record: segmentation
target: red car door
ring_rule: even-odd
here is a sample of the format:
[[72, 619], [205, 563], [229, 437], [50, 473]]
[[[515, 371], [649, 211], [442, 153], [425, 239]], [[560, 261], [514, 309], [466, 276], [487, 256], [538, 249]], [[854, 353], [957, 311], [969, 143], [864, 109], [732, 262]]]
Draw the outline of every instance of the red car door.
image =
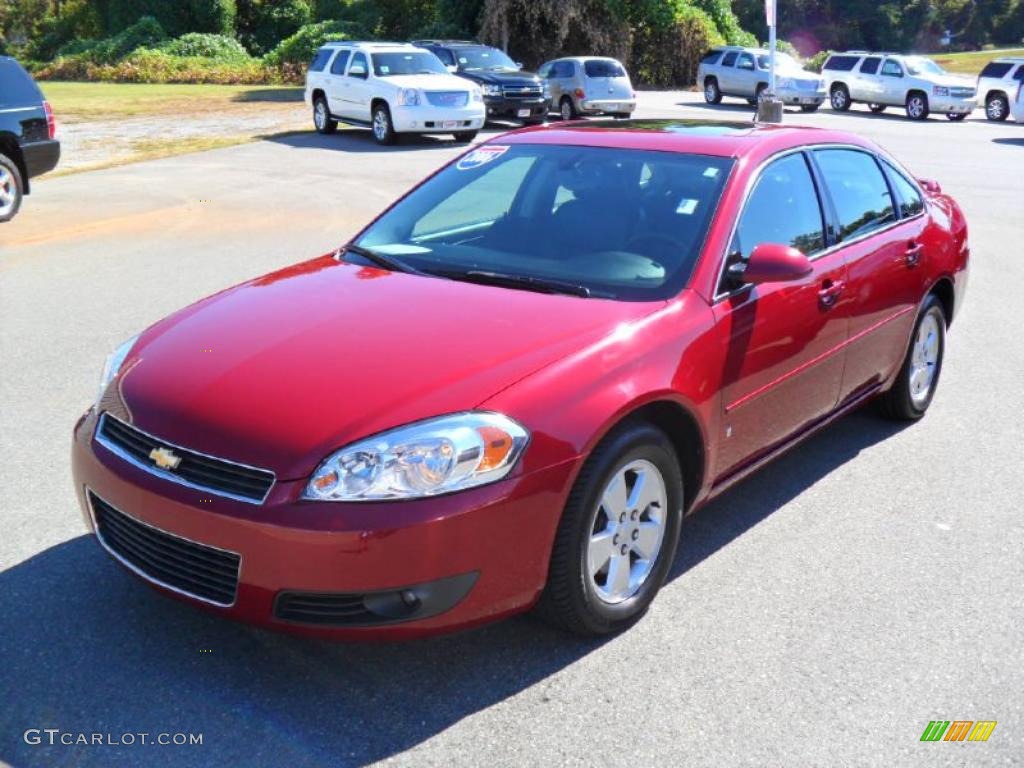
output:
[[920, 194], [912, 184], [891, 168], [888, 181], [876, 157], [868, 151], [852, 148], [830, 148], [813, 151], [813, 155], [834, 213], [839, 239], [848, 269], [849, 315], [849, 342], [839, 401], [857, 397], [886, 379], [902, 363], [914, 319], [914, 312], [923, 294], [925, 275], [923, 265], [927, 219]]
[[729, 252], [729, 260], [746, 259], [754, 247], [763, 243], [780, 243], [798, 248], [812, 260], [813, 273], [797, 281], [741, 287], [722, 282], [714, 308], [717, 332], [726, 348], [722, 384], [722, 419], [716, 467], [717, 480], [724, 478], [831, 411], [837, 404], [843, 369], [847, 326], [846, 269], [841, 252], [825, 250], [827, 244], [822, 204], [808, 161], [802, 151], [776, 159], [762, 169], [740, 214]]

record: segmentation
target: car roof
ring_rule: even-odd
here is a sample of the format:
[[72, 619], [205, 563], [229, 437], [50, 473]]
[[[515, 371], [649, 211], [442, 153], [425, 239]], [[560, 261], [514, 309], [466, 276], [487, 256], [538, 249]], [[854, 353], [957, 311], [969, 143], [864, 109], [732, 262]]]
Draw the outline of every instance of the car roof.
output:
[[737, 158], [768, 154], [809, 145], [830, 144], [854, 145], [878, 152], [873, 144], [850, 133], [811, 127], [732, 121], [661, 119], [657, 120], [597, 120], [584, 122], [558, 123], [521, 129], [495, 138], [487, 143], [504, 144], [537, 144], [582, 146], [663, 151]]
[[372, 51], [377, 50], [388, 50], [392, 49], [403, 50], [420, 50], [419, 46], [404, 42], [358, 41], [341, 40], [339, 41], [330, 41], [321, 46], [323, 48], [346, 47], [357, 47]]
[[994, 59], [990, 63], [1009, 63], [1024, 62], [1024, 57], [1014, 56], [1009, 56], [1005, 57], [1001, 57]]
[[570, 61], [583, 63], [589, 61], [612, 61], [617, 63], [621, 63], [618, 59], [609, 56], [587, 55], [582, 56], [569, 56], [551, 60], [549, 63], [556, 61]]

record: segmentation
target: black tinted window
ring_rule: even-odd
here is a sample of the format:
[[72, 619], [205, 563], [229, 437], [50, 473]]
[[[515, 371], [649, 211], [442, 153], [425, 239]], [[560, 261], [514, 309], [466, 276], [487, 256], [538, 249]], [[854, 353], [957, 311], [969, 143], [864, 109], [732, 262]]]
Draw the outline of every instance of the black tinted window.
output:
[[735, 51], [729, 51], [723, 58], [721, 62], [721, 66], [733, 66], [736, 60], [737, 54]]
[[891, 165], [886, 163], [890, 179], [899, 202], [900, 215], [904, 218], [913, 216], [923, 211], [924, 203], [921, 195], [916, 186], [909, 181], [902, 173]]
[[877, 73], [881, 60], [879, 57], [868, 57], [861, 63], [860, 72], [866, 74], [873, 74]]
[[450, 50], [442, 48], [431, 48], [430, 50], [447, 66], [454, 66], [456, 63], [454, 55]]
[[721, 51], [712, 50], [705, 53], [701, 60], [701, 63], [709, 64], [714, 63], [718, 59], [721, 54]]
[[611, 60], [589, 60], [584, 63], [584, 68], [585, 72], [588, 77], [601, 77], [605, 78], [624, 77], [626, 73], [622, 66], [618, 62]]
[[34, 82], [18, 63], [12, 59], [0, 58], [0, 104], [9, 105], [40, 104], [43, 97]]
[[824, 249], [824, 229], [818, 195], [805, 159], [800, 153], [787, 156], [772, 163], [761, 172], [741, 214], [730, 252], [730, 257], [746, 260], [757, 245], [767, 243], [790, 245], [809, 255]]
[[818, 150], [815, 155], [836, 210], [839, 221], [839, 240], [847, 240], [867, 233], [895, 221], [893, 200], [883, 174], [873, 156], [862, 151], [837, 149], [833, 150]]
[[350, 51], [346, 49], [339, 52], [332, 64], [330, 70], [332, 74], [340, 75], [344, 74], [347, 63], [350, 55]]
[[982, 69], [980, 77], [987, 78], [1002, 78], [1009, 72], [1012, 67], [1012, 63], [991, 62]]
[[1019, 81], [1024, 82], [1024, 65], [1019, 65], [1013, 77], [1015, 80]]
[[554, 77], [563, 78], [570, 78], [574, 76], [574, 64], [570, 61], [564, 61], [558, 63], [556, 66], [557, 74], [553, 75]]
[[319, 49], [315, 54], [309, 66], [309, 71], [322, 71], [330, 58], [332, 53], [332, 49]]
[[859, 59], [857, 56], [849, 56], [837, 55], [829, 58], [822, 69], [837, 71], [851, 71]]

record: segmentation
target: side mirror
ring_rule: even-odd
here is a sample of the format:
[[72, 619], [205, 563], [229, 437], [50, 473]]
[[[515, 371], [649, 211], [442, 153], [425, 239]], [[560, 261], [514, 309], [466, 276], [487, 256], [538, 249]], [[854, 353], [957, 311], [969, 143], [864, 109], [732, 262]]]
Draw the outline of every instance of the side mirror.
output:
[[367, 74], [365, 67], [361, 65], [353, 65], [348, 72], [349, 76], [361, 78], [366, 78]]
[[922, 188], [928, 193], [932, 195], [937, 195], [942, 194], [942, 190], [941, 186], [937, 181], [928, 179], [917, 179]]
[[514, 62], [516, 68], [521, 70], [522, 68], [523, 70], [523, 63], [521, 62], [515, 61], [517, 62]]
[[757, 285], [762, 283], [795, 281], [805, 277], [813, 272], [813, 267], [807, 257], [797, 249], [783, 244], [765, 243], [755, 247], [747, 261], [734, 263], [728, 268], [728, 276], [737, 284], [747, 283]]
[[458, 66], [453, 64], [451, 64], [446, 66], [446, 68], [450, 73], [455, 74], [458, 72]]

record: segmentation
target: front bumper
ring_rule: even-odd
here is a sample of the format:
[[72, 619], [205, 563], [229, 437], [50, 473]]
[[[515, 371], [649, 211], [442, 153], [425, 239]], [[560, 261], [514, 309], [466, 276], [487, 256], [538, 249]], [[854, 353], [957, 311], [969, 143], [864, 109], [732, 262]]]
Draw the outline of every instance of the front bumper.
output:
[[[163, 480], [125, 461], [93, 440], [97, 417], [91, 409], [74, 428], [72, 468], [76, 492], [88, 526], [95, 531], [95, 499], [148, 528], [203, 546], [239, 555], [237, 589], [230, 604], [211, 603], [121, 562], [162, 592], [230, 618], [278, 630], [343, 639], [405, 639], [468, 627], [528, 609], [543, 588], [552, 542], [576, 462], [571, 462], [449, 496], [412, 501], [346, 504], [299, 501], [305, 481], [278, 481], [263, 504], [255, 505], [224, 498]], [[355, 625], [321, 620], [281, 609], [297, 593], [306, 610], [324, 595], [332, 606], [341, 598], [360, 597], [371, 610]], [[411, 605], [424, 608], [404, 612], [399, 602], [408, 591]]]
[[482, 104], [476, 103], [465, 107], [434, 107], [429, 105], [397, 106], [392, 109], [392, 119], [394, 130], [399, 133], [448, 133], [480, 130], [484, 125], [485, 116]]
[[962, 98], [931, 95], [929, 98], [929, 107], [931, 111], [940, 113], [955, 114], [969, 114], [977, 107], [977, 100], [974, 98]]
[[803, 106], [819, 106], [827, 99], [827, 93], [823, 88], [819, 90], [806, 90], [795, 88], [777, 88], [776, 96], [786, 105]]
[[585, 99], [579, 103], [579, 110], [584, 113], [591, 114], [619, 114], [632, 113], [636, 108], [636, 99], [606, 100]]
[[508, 98], [500, 96], [490, 96], [484, 95], [487, 117], [495, 118], [530, 119], [543, 118], [548, 114], [549, 100], [544, 98], [528, 99]]

